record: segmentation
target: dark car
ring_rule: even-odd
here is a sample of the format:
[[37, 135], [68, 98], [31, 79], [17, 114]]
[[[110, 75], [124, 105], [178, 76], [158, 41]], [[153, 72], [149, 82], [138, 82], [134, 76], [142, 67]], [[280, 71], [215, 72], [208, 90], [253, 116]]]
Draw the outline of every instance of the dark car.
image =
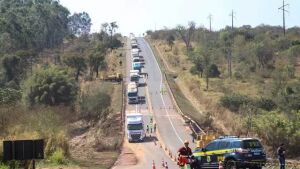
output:
[[223, 136], [219, 138], [208, 143], [205, 148], [200, 149], [196, 149], [193, 153], [193, 155], [196, 160], [195, 165], [194, 163], [195, 168], [218, 168], [220, 160], [222, 163], [223, 167], [227, 169], [236, 168], [240, 168], [261, 169], [265, 165], [266, 161], [266, 154], [262, 145], [258, 139], [250, 138], [241, 138], [234, 136], [227, 136], [225, 137]]

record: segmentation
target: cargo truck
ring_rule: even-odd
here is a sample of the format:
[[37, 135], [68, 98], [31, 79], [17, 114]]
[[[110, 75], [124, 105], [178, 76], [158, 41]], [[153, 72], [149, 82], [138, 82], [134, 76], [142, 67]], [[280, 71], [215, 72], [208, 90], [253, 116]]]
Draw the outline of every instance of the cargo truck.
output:
[[145, 133], [144, 124], [144, 119], [142, 114], [138, 113], [135, 111], [130, 111], [126, 112], [126, 130], [127, 138], [129, 142], [136, 142], [143, 141], [146, 135]]
[[135, 104], [139, 103], [138, 90], [137, 84], [134, 82], [129, 82], [128, 86], [127, 87], [127, 92], [128, 104]]

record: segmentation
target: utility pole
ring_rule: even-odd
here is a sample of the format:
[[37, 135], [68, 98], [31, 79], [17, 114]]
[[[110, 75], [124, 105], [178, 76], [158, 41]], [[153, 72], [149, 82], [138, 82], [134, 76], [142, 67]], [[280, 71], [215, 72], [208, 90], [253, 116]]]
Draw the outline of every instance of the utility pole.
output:
[[285, 4], [285, 1], [283, 0], [283, 5], [277, 9], [282, 10], [283, 14], [283, 29], [284, 37], [286, 32], [285, 25], [285, 12], [289, 12], [286, 10], [285, 11], [285, 7], [289, 5], [290, 4]]
[[212, 14], [209, 14], [208, 18], [209, 20], [209, 27], [210, 33], [212, 30], [212, 26], [211, 28], [212, 22]]
[[232, 26], [231, 26], [233, 30], [234, 26], [234, 19], [235, 15], [233, 9], [229, 16], [231, 16], [232, 22]]
[[232, 49], [234, 45], [234, 39], [233, 35], [234, 31], [233, 33], [234, 29], [234, 22], [235, 14], [233, 10], [232, 11], [229, 16], [231, 16], [232, 23], [231, 26], [231, 30], [232, 38], [230, 47], [228, 55], [228, 62], [227, 60], [228, 64], [228, 73], [230, 78], [232, 78], [232, 55], [231, 57], [232, 53]]

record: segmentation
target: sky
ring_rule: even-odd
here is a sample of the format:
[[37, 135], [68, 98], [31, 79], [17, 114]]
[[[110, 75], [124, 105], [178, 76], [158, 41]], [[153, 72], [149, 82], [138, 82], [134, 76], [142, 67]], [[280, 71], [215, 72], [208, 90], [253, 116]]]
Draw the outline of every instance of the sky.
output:
[[[102, 23], [116, 21], [119, 26], [118, 32], [122, 33], [125, 36], [132, 32], [139, 35], [149, 30], [156, 30], [166, 28], [173, 28], [180, 24], [183, 25], [187, 25], [189, 21], [194, 21], [198, 27], [199, 26], [209, 27], [209, 22], [208, 17], [210, 13], [212, 16], [212, 30], [218, 30], [223, 28], [227, 25], [231, 25], [231, 18], [229, 15], [233, 9], [235, 15], [234, 22], [234, 26], [250, 25], [254, 27], [261, 24], [273, 25], [274, 26], [282, 25], [282, 11], [277, 9], [283, 4], [282, 0], [60, 0], [61, 4], [69, 9], [72, 15], [75, 12], [87, 12], [90, 16], [92, 20], [92, 32], [99, 32]], [[285, 9], [289, 11], [286, 15], [286, 27], [300, 26], [300, 0], [284, 0], [289, 4]]]

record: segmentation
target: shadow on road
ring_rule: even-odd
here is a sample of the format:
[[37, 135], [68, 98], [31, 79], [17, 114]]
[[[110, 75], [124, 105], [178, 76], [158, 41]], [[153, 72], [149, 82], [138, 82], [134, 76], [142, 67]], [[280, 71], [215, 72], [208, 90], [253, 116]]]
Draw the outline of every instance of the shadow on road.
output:
[[147, 86], [147, 83], [140, 83], [138, 87], [143, 87]]
[[157, 137], [152, 135], [150, 137], [150, 133], [149, 135], [148, 133], [144, 140], [144, 142], [151, 142], [158, 141]]

